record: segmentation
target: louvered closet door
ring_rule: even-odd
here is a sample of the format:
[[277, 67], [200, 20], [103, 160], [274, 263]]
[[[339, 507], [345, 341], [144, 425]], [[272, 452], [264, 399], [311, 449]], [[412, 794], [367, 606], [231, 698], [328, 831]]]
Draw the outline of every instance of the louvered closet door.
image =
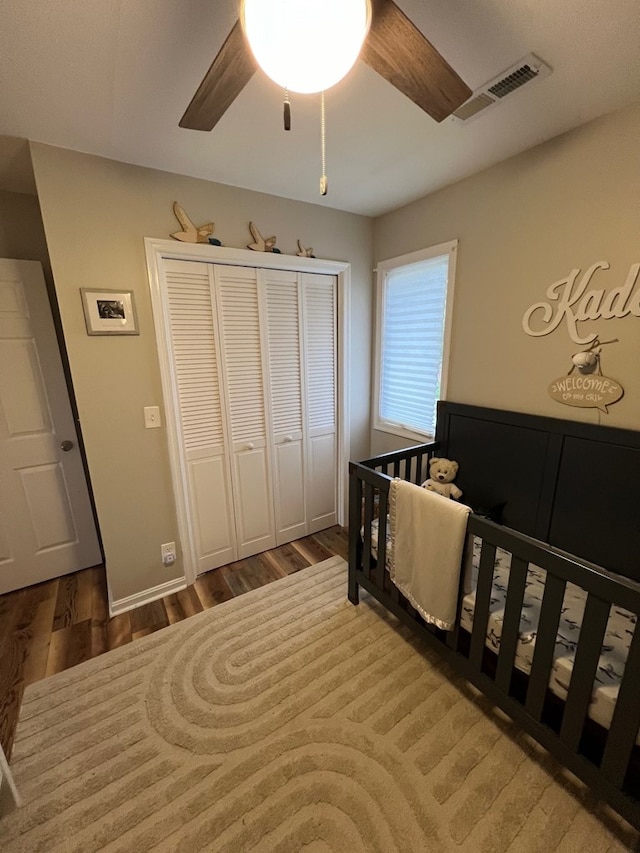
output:
[[276, 541], [278, 546], [307, 534], [303, 431], [303, 403], [301, 337], [298, 274], [294, 272], [261, 270], [259, 274], [266, 312], [268, 362], [273, 450], [274, 486], [274, 506], [276, 529]]
[[170, 322], [173, 371], [178, 398], [179, 422], [189, 501], [189, 522], [192, 526], [198, 574], [237, 559], [231, 490], [230, 462], [225, 435], [218, 364], [218, 351], [212, 307], [212, 269], [210, 265], [187, 261], [165, 260], [166, 302]]
[[308, 530], [310, 534], [335, 524], [337, 520], [337, 428], [336, 333], [336, 277], [317, 274], [302, 274], [301, 279], [302, 284], [306, 395], [307, 432], [306, 448], [307, 462], [307, 510]]
[[233, 486], [238, 552], [241, 558], [275, 547], [275, 535], [265, 403], [265, 380], [262, 359], [262, 347], [256, 270], [248, 268], [215, 266], [214, 270], [221, 342], [221, 356], [226, 393], [228, 422], [232, 448]]

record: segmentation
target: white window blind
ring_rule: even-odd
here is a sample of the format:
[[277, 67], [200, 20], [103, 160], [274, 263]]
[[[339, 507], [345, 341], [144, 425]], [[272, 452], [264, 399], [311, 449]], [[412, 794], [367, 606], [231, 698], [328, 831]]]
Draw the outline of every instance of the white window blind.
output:
[[441, 383], [445, 342], [446, 313], [451, 251], [424, 259], [387, 267], [383, 277], [379, 353], [379, 399], [378, 426], [429, 435], [435, 434], [436, 404], [441, 395]]

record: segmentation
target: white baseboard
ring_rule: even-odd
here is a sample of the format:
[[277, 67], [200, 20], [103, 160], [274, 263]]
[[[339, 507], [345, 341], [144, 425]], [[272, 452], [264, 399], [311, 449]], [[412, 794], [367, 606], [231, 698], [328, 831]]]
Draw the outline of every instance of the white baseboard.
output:
[[111, 595], [109, 589], [109, 613], [111, 617], [133, 609], [184, 589], [187, 587], [186, 579], [184, 577], [174, 579], [132, 595], [115, 601], [111, 601]]

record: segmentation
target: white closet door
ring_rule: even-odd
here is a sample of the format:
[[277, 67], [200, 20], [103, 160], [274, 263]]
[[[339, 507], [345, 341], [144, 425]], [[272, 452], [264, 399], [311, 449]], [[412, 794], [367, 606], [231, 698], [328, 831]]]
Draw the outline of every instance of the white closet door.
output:
[[278, 546], [307, 534], [303, 431], [303, 400], [301, 339], [298, 273], [294, 272], [261, 270], [260, 275], [260, 287], [265, 299], [271, 419], [273, 448], [274, 486], [274, 506], [276, 530], [276, 542]]
[[236, 560], [237, 558], [231, 487], [230, 462], [221, 399], [218, 353], [212, 304], [212, 266], [198, 262], [167, 260], [165, 264], [166, 284], [166, 303], [169, 319], [174, 380], [178, 400], [179, 425], [189, 500], [189, 515], [198, 574]]
[[238, 556], [242, 558], [275, 547], [275, 531], [265, 408], [265, 381], [263, 365], [256, 269], [215, 265], [214, 270], [221, 342], [221, 359], [226, 387], [227, 411], [232, 450], [233, 488], [238, 546]]
[[307, 506], [308, 532], [313, 533], [335, 524], [337, 520], [337, 412], [336, 405], [337, 391], [336, 368], [336, 278], [332, 276], [304, 273], [301, 277], [302, 282], [307, 424], [307, 481], [308, 485]]

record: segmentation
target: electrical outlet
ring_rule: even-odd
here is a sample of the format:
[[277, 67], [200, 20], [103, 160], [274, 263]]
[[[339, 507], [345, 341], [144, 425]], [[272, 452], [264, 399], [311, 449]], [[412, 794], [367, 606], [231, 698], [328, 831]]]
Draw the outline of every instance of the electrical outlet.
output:
[[168, 567], [173, 565], [176, 561], [176, 549], [175, 542], [169, 542], [171, 543], [161, 544], [161, 555], [163, 564]]

